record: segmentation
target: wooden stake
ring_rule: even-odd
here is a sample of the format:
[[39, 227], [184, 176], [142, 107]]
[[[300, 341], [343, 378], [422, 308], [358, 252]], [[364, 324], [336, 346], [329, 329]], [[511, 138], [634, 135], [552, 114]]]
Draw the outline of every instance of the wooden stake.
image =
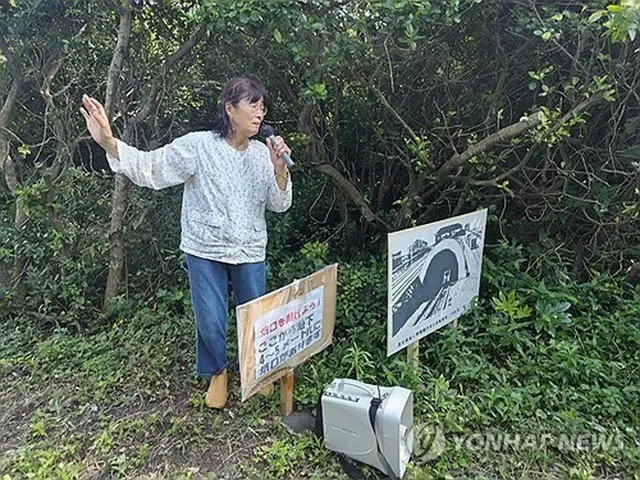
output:
[[409, 345], [407, 348], [407, 357], [408, 361], [412, 364], [414, 368], [418, 368], [420, 363], [419, 360], [419, 339]]
[[283, 377], [280, 381], [281, 390], [280, 393], [280, 411], [281, 415], [285, 416], [289, 416], [293, 411], [293, 403], [294, 381], [294, 374], [292, 370]]

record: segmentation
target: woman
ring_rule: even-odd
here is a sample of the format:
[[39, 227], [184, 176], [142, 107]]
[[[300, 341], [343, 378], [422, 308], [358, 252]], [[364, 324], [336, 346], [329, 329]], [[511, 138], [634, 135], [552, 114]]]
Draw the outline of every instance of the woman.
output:
[[266, 293], [265, 258], [267, 240], [265, 208], [280, 213], [290, 208], [292, 197], [292, 186], [283, 156], [292, 152], [280, 136], [267, 145], [252, 139], [258, 132], [266, 111], [267, 91], [260, 82], [239, 76], [227, 82], [219, 101], [219, 112], [212, 131], [189, 133], [154, 151], [142, 152], [114, 138], [102, 105], [94, 99], [84, 96], [81, 111], [93, 139], [106, 150], [109, 164], [113, 171], [124, 174], [136, 185], [158, 189], [184, 183], [181, 223], [181, 244], [189, 279], [193, 312], [196, 320], [196, 374], [211, 381], [204, 402], [211, 408], [223, 409], [227, 400], [227, 373], [226, 342], [228, 283], [230, 279], [236, 303], [242, 304]]

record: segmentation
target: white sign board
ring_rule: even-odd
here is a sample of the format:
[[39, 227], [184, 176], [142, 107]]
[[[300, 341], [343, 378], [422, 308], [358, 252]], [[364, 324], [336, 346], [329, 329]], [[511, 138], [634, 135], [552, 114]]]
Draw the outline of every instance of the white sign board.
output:
[[469, 309], [479, 289], [487, 210], [476, 212], [389, 234], [388, 239], [388, 326], [387, 356], [391, 355], [461, 316]]
[[335, 322], [337, 284], [337, 263], [318, 271], [287, 286], [237, 307], [238, 337], [242, 398], [243, 402], [263, 388], [289, 373], [293, 368], [327, 347], [332, 341]]
[[320, 286], [304, 296], [271, 311], [257, 320], [254, 327], [256, 340], [254, 350], [255, 360], [255, 378], [259, 380], [306, 348], [321, 340], [322, 329], [323, 297], [324, 287]]

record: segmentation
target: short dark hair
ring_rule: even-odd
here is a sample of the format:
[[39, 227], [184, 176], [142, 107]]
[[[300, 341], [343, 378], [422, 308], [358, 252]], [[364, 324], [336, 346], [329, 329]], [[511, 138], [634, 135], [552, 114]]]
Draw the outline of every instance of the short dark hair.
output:
[[232, 126], [228, 115], [225, 108], [226, 103], [230, 103], [235, 107], [243, 100], [247, 100], [251, 103], [258, 102], [261, 98], [266, 106], [269, 102], [269, 98], [267, 90], [261, 82], [257, 80], [244, 77], [233, 77], [225, 86], [218, 100], [218, 116], [215, 121], [212, 130], [220, 135], [221, 137], [226, 138], [230, 136], [232, 132]]

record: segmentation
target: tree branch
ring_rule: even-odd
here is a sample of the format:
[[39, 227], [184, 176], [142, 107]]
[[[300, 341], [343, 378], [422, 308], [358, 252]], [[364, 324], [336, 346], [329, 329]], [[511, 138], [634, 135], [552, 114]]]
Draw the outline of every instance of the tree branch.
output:
[[357, 205], [365, 219], [368, 223], [373, 224], [386, 230], [391, 229], [385, 222], [372, 211], [369, 205], [357, 188], [334, 167], [331, 164], [325, 163], [313, 165], [314, 169], [328, 176], [341, 192]]
[[10, 69], [13, 77], [11, 86], [0, 111], [0, 135], [2, 135], [2, 131], [8, 128], [9, 121], [12, 109], [16, 102], [19, 90], [24, 80], [23, 75], [17, 60], [10, 50], [9, 47], [4, 38], [0, 37], [0, 50], [7, 60]]
[[[472, 157], [494, 146], [495, 144], [509, 140], [537, 126], [543, 119], [543, 112], [537, 112], [527, 118], [504, 128], [471, 146], [461, 154], [455, 154], [444, 164], [436, 172], [439, 182], [452, 170], [462, 166]], [[588, 98], [570, 110], [558, 120], [548, 132], [547, 136], [553, 135], [567, 122], [574, 116], [579, 114], [593, 104], [598, 102], [604, 98], [604, 91], [601, 91]]]
[[393, 115], [400, 123], [407, 132], [416, 145], [421, 144], [420, 140], [415, 133], [411, 128], [389, 103], [381, 91], [376, 87], [372, 86], [373, 91], [377, 94], [381, 102]]
[[[504, 180], [525, 167], [529, 160], [531, 159], [539, 144], [533, 144], [521, 162], [507, 171], [492, 179], [484, 180], [470, 180], [469, 183], [474, 186], [498, 186], [498, 182]], [[598, 92], [585, 100], [569, 111], [559, 119], [555, 123], [546, 136], [552, 135], [558, 131], [561, 127], [575, 115], [580, 113], [594, 103], [596, 103], [604, 98], [604, 92]]]
[[10, 192], [15, 193], [20, 188], [20, 184], [15, 167], [15, 163], [11, 157], [9, 143], [2, 139], [0, 139], [0, 170], [4, 171], [5, 180]]
[[438, 180], [442, 180], [449, 172], [465, 164], [472, 157], [490, 148], [496, 144], [502, 142], [507, 141], [533, 128], [539, 124], [543, 117], [543, 112], [537, 112], [527, 118], [506, 127], [493, 134], [490, 135], [479, 142], [471, 146], [461, 154], [455, 154], [436, 171]]
[[162, 82], [170, 70], [178, 63], [187, 56], [194, 47], [203, 38], [206, 33], [206, 25], [203, 23], [198, 29], [191, 34], [188, 40], [173, 53], [167, 57], [161, 66], [156, 76], [145, 104], [142, 108], [133, 118], [131, 123], [137, 125], [143, 122], [153, 111], [156, 107]]
[[594, 94], [570, 110], [557, 121], [554, 125], [549, 132], [549, 135], [556, 133], [562, 126], [565, 123], [571, 119], [575, 115], [577, 115], [592, 105], [592, 104], [597, 103], [603, 99], [605, 94], [604, 90]]

